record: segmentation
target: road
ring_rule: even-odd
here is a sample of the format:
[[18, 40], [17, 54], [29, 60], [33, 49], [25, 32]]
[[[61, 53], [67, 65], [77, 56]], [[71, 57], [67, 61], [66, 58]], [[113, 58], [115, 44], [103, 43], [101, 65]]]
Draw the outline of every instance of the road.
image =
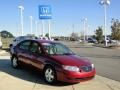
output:
[[[120, 49], [113, 49], [103, 48], [91, 46], [87, 45], [87, 46], [78, 45], [77, 43], [77, 45], [74, 43], [67, 43], [68, 46], [70, 46], [72, 50], [76, 52], [76, 53], [82, 57], [85, 57], [91, 60], [91, 63], [92, 61], [95, 65], [97, 72], [98, 75], [109, 78], [110, 79], [117, 80], [115, 81], [120, 81]], [[75, 49], [74, 47], [75, 45]]]

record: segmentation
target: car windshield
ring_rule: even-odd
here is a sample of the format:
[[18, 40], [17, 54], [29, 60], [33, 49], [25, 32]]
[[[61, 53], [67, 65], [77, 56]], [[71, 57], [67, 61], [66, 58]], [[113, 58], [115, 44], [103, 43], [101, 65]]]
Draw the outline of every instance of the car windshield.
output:
[[46, 53], [50, 55], [73, 55], [74, 54], [69, 48], [62, 44], [58, 43], [42, 43], [42, 45], [44, 48]]

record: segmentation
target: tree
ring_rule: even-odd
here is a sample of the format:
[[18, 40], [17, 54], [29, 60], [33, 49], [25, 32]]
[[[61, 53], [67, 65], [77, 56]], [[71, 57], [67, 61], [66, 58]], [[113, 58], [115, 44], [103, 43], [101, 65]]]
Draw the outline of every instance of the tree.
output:
[[45, 37], [49, 38], [49, 33], [46, 33]]
[[101, 43], [103, 40], [103, 32], [102, 27], [99, 26], [97, 30], [96, 28], [95, 34], [97, 35], [95, 36], [97, 41], [99, 42], [97, 43]]
[[117, 19], [112, 19], [112, 20], [111, 24], [112, 23], [111, 27], [112, 31], [111, 29], [112, 35], [111, 33], [112, 39], [116, 40], [120, 40], [120, 21]]
[[5, 30], [4, 30], [0, 32], [1, 37], [6, 38], [14, 38], [14, 36], [9, 32]]

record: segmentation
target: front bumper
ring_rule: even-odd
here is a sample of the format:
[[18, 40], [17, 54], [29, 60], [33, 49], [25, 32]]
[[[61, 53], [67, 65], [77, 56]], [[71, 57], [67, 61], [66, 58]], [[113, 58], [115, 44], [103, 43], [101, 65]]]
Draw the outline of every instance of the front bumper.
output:
[[95, 76], [96, 72], [95, 67], [92, 71], [88, 72], [72, 72], [64, 70], [63, 72], [57, 72], [57, 80], [71, 83], [77, 83], [83, 81], [85, 81], [91, 79]]

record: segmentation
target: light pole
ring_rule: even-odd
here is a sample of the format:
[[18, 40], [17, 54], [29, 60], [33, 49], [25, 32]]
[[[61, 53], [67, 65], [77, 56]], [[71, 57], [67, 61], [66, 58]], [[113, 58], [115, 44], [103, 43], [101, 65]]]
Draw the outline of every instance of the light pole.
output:
[[30, 24], [31, 36], [33, 33], [32, 28], [32, 24], [33, 18], [34, 17], [30, 16]]
[[110, 5], [110, 1], [108, 0], [101, 0], [100, 4], [104, 6], [104, 29], [105, 41], [105, 46], [107, 46], [107, 42], [106, 29], [106, 25], [107, 27], [106, 20], [106, 10], [108, 5]]
[[84, 43], [86, 40], [86, 36], [85, 38], [86, 34], [85, 34], [87, 27], [86, 29], [87, 24], [86, 26], [87, 20], [87, 18], [85, 18], [83, 19], [84, 29]]
[[23, 37], [23, 13], [24, 7], [22, 6], [18, 6], [19, 10], [20, 8], [21, 16], [21, 34]]
[[0, 43], [1, 41], [1, 31], [0, 33]]
[[87, 27], [86, 32], [86, 38], [88, 41], [88, 39], [90, 35], [89, 36], [90, 26], [87, 22], [86, 29]]
[[42, 20], [42, 37], [45, 37], [44, 32], [44, 20]]
[[35, 23], [36, 25], [36, 37], [38, 34], [38, 29], [37, 31], [38, 27], [38, 23], [36, 19]]
[[72, 26], [73, 30], [73, 33], [75, 33], [74, 29], [75, 27], [74, 23]]
[[0, 41], [1, 43], [1, 39], [2, 35], [1, 37], [1, 31], [0, 34]]
[[51, 28], [51, 24], [49, 23], [51, 23], [49, 19], [49, 21], [48, 31], [49, 33], [49, 39], [51, 39], [51, 31], [50, 33]]
[[39, 20], [38, 22], [38, 37], [42, 37], [42, 26]]

